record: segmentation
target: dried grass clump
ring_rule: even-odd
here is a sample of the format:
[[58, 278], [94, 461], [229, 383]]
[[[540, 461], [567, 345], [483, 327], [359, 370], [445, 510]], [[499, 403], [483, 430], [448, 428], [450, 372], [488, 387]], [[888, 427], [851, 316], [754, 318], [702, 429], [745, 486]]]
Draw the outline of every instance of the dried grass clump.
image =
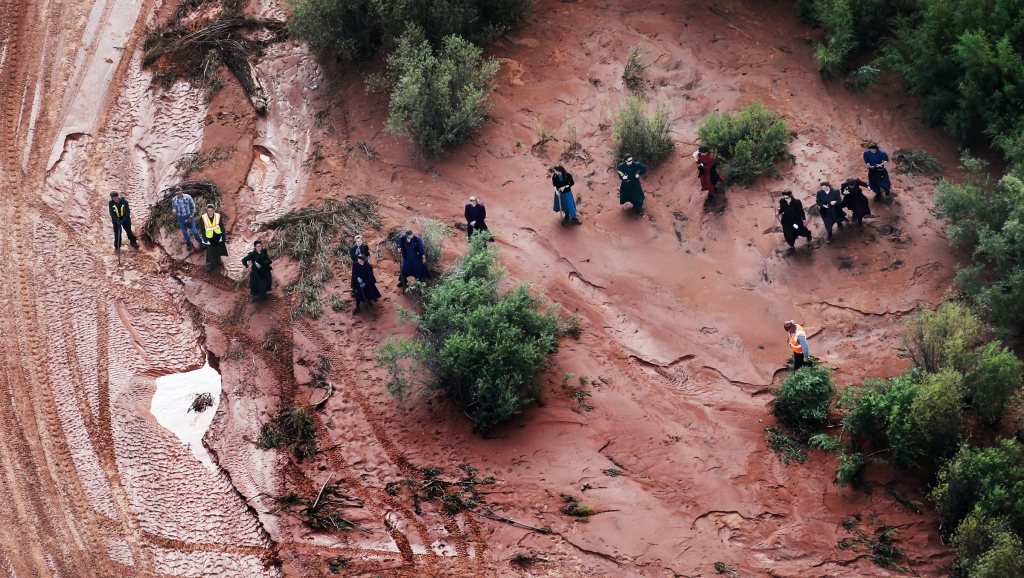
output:
[[264, 449], [272, 449], [285, 448], [292, 452], [299, 461], [314, 457], [318, 451], [317, 446], [316, 428], [312, 417], [303, 406], [296, 405], [276, 418], [273, 423], [262, 424], [260, 436], [257, 441], [257, 446]]

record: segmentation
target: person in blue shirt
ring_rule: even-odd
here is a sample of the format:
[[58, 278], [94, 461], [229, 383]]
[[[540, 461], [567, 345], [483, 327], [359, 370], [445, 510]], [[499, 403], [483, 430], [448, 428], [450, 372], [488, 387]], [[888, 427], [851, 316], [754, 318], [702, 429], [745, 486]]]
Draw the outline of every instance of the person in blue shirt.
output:
[[398, 248], [402, 258], [398, 287], [403, 287], [407, 286], [407, 277], [413, 276], [418, 282], [431, 277], [427, 262], [426, 252], [424, 242], [410, 230], [406, 230], [404, 235], [398, 239]]
[[885, 151], [880, 150], [877, 143], [871, 142], [863, 154], [863, 159], [868, 169], [868, 184], [870, 189], [874, 192], [876, 201], [883, 194], [887, 196], [891, 194], [891, 185], [885, 163], [889, 161], [889, 157]]

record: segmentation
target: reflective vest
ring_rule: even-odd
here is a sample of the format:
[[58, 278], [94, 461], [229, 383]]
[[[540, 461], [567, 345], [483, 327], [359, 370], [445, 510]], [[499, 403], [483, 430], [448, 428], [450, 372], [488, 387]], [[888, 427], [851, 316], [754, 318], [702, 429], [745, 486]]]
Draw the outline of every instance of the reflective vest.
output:
[[115, 216], [119, 219], [123, 219], [125, 212], [125, 206], [122, 202], [122, 204], [113, 204], [112, 206]]
[[801, 325], [797, 324], [796, 323], [794, 332], [789, 335], [789, 343], [794, 353], [799, 354], [803, 354], [803, 349], [799, 342], [799, 337], [803, 336], [806, 340], [806, 334]]
[[207, 238], [211, 238], [216, 234], [221, 234], [220, 219], [220, 214], [215, 212], [212, 222], [211, 221], [205, 212], [202, 217], [205, 229], [205, 235]]

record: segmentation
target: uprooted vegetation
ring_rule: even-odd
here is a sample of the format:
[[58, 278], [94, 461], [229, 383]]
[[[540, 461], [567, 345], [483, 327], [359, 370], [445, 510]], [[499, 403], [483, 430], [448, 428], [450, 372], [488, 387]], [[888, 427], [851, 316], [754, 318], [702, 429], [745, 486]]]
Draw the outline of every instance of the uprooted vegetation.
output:
[[402, 400], [409, 398], [414, 384], [423, 383], [422, 394], [443, 396], [461, 406], [474, 423], [474, 429], [483, 434], [515, 414], [539, 395], [538, 375], [556, 349], [562, 324], [557, 306], [545, 306], [543, 299], [533, 296], [525, 283], [501, 295], [498, 288], [504, 275], [497, 262], [488, 232], [472, 237], [470, 252], [461, 259], [458, 265], [438, 282], [423, 288], [422, 313], [418, 316], [404, 311], [402, 319], [416, 323], [418, 330], [413, 339], [390, 338], [375, 352], [377, 363], [389, 372], [388, 392]]
[[250, 59], [259, 57], [268, 44], [285, 40], [285, 22], [247, 17], [243, 13], [244, 0], [187, 0], [176, 8], [166, 23], [149, 32], [144, 41], [142, 66], [153, 71], [152, 84], [166, 90], [181, 79], [196, 87], [203, 89], [208, 99], [224, 86], [220, 71], [222, 65], [226, 66], [238, 80], [258, 114], [266, 113], [267, 101], [266, 92]]
[[376, 199], [369, 196], [348, 197], [343, 200], [325, 199], [319, 207], [311, 206], [288, 213], [267, 224], [265, 228], [277, 232], [269, 245], [271, 255], [276, 259], [286, 254], [299, 262], [299, 277], [286, 286], [285, 293], [293, 298], [292, 318], [304, 316], [317, 320], [323, 313], [323, 305], [320, 295], [325, 283], [334, 277], [332, 263], [349, 264], [348, 246], [357, 234], [363, 233], [366, 228], [380, 229], [381, 223]]
[[256, 445], [263, 449], [276, 449], [283, 448], [288, 450], [300, 461], [314, 457], [318, 452], [317, 432], [313, 416], [302, 406], [296, 405], [280, 413], [272, 422], [263, 424]]
[[221, 201], [220, 190], [211, 182], [205, 181], [184, 181], [163, 191], [161, 198], [152, 208], [147, 219], [140, 230], [140, 238], [149, 245], [155, 244], [160, 229], [173, 235], [180, 230], [176, 216], [172, 210], [172, 200], [179, 191], [192, 197], [196, 208], [196, 212], [192, 219], [198, 219], [209, 203], [219, 208]]
[[322, 486], [314, 499], [305, 498], [294, 491], [275, 498], [279, 506], [278, 511], [289, 509], [298, 506], [302, 506], [300, 513], [304, 518], [304, 523], [311, 529], [320, 531], [324, 530], [347, 531], [355, 529], [370, 533], [367, 529], [343, 516], [341, 512], [342, 508], [364, 508], [364, 502], [343, 493], [337, 484], [330, 484], [333, 473]]

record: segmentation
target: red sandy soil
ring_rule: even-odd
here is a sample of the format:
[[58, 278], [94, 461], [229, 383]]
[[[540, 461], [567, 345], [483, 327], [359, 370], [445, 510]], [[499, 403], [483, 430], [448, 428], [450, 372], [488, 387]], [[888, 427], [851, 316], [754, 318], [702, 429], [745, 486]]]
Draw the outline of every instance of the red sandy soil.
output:
[[[957, 147], [939, 131], [923, 127], [912, 103], [890, 85], [852, 97], [837, 83], [823, 84], [812, 60], [813, 31], [797, 22], [791, 1], [537, 2], [529, 21], [488, 48], [502, 63], [490, 116], [478, 136], [440, 160], [418, 158], [412, 145], [383, 131], [388, 99], [366, 92], [353, 70], [324, 72], [299, 42], [274, 45], [258, 65], [270, 99], [269, 115], [256, 118], [234, 79], [208, 103], [186, 85], [155, 94], [139, 66], [140, 37], [168, 7], [125, 0], [24, 3], [7, 0], [0, 13], [0, 96], [4, 202], [0, 238], [3, 393], [0, 397], [0, 566], [3, 576], [326, 576], [328, 558], [345, 557], [349, 576], [711, 576], [720, 560], [744, 576], [938, 576], [952, 559], [916, 477], [873, 466], [870, 494], [836, 486], [834, 455], [811, 450], [811, 463], [786, 467], [765, 445], [770, 386], [780, 382], [789, 353], [781, 323], [793, 317], [808, 329], [812, 353], [835, 368], [839, 386], [897, 373], [906, 365], [894, 352], [901, 319], [919, 303], [941, 301], [958, 261], [932, 211], [933, 179], [894, 174], [895, 201], [871, 206], [876, 216], [823, 245], [821, 222], [812, 216], [813, 248], [788, 256], [774, 214], [776, 191], [791, 187], [809, 205], [818, 181], [864, 175], [859, 153], [868, 139], [888, 149], [923, 148], [953, 168]], [[456, 223], [470, 194], [481, 198], [511, 280], [524, 282], [584, 320], [581, 340], [565, 339], [544, 378], [543, 400], [483, 440], [456, 406], [441, 402], [400, 405], [387, 395], [371, 352], [387, 336], [412, 332], [397, 323], [395, 309], [414, 305], [396, 289], [397, 264], [386, 249], [377, 268], [384, 298], [373, 314], [326, 313], [319, 321], [287, 321], [291, 304], [278, 287], [269, 302], [249, 304], [238, 260], [265, 222], [323, 197], [371, 193], [383, 204], [384, 228], [366, 233], [372, 245], [395, 226], [417, 228], [421, 216]], [[231, 228], [227, 274], [202, 272], [202, 254], [185, 255], [177, 230], [165, 233], [158, 246], [114, 257], [104, 202], [112, 189], [128, 195], [137, 230], [162, 190], [177, 181], [173, 165], [184, 153], [219, 148], [230, 156], [202, 173], [222, 187]], [[755, 98], [783, 113], [797, 136], [780, 177], [732, 189], [706, 212], [691, 158], [699, 119], [711, 112], [737, 109]], [[628, 94], [619, 77], [630, 46], [644, 44], [651, 101], [671, 106], [679, 150], [646, 176], [647, 214], [637, 219], [618, 206], [609, 119]], [[155, 376], [200, 366], [199, 340], [219, 357], [225, 391], [206, 443], [223, 471], [211, 475], [148, 411]], [[324, 392], [306, 386], [318, 355], [332, 359], [335, 394], [316, 415], [323, 452], [299, 465], [286, 453], [255, 448], [259, 428], [282, 406], [318, 400]], [[433, 466], [454, 481], [462, 465], [496, 479], [483, 498], [494, 513], [553, 531], [548, 535], [465, 512], [446, 516], [434, 502], [416, 505], [406, 487], [392, 497], [384, 487]], [[329, 477], [366, 506], [344, 512], [368, 531], [313, 532], [272, 498], [292, 490], [311, 497]], [[857, 513], [867, 534], [883, 523], [895, 526], [906, 572], [876, 567], [863, 547], [842, 550], [843, 520]], [[563, 227], [554, 212], [547, 168], [561, 162], [576, 176], [583, 226]], [[590, 377], [592, 411], [583, 410], [561, 385], [564, 371]], [[587, 523], [560, 514], [561, 494], [574, 494], [599, 511]], [[889, 496], [888, 484], [921, 504], [922, 515], [909, 511]], [[560, 160], [572, 125], [585, 152]], [[466, 248], [456, 233], [444, 242], [448, 263]], [[293, 262], [274, 265], [281, 288], [297, 274]], [[280, 6], [250, 5], [251, 12], [283, 20]], [[343, 293], [347, 276], [340, 269], [324, 294]], [[538, 557], [527, 570], [508, 563], [516, 553]], [[318, 146], [325, 159], [315, 166], [307, 162]]]

